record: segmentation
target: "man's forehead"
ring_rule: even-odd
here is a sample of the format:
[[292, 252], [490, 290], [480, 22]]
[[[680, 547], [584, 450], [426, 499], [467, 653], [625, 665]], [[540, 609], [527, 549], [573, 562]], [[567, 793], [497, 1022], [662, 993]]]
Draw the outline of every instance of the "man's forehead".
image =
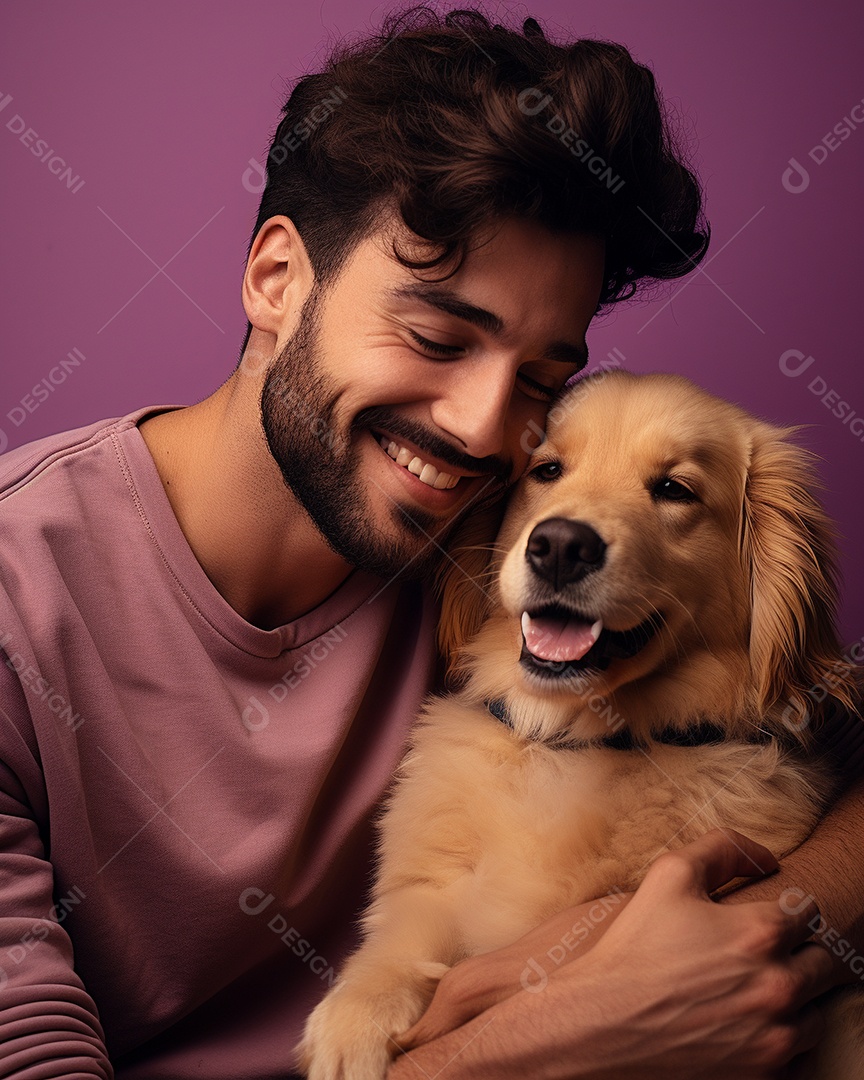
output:
[[[584, 366], [589, 356], [583, 333], [595, 312], [603, 248], [602, 239], [589, 234], [555, 233], [531, 219], [496, 219], [476, 231], [458, 266], [455, 255], [435, 266], [417, 268], [403, 265], [395, 253], [414, 261], [429, 261], [445, 249], [421, 238], [407, 227], [397, 213], [380, 214], [373, 231], [359, 242], [353, 256], [352, 289], [390, 309], [422, 305], [470, 323], [505, 343], [516, 339], [527, 327], [548, 346], [543, 353], [553, 360]], [[503, 236], [492, 262], [486, 260], [486, 241], [493, 240], [505, 227], [525, 228], [520, 241], [526, 258], [537, 257], [534, 265], [524, 267], [520, 251], [511, 249], [508, 236]], [[531, 240], [538, 233], [552, 239], [557, 249], [548, 260]]]

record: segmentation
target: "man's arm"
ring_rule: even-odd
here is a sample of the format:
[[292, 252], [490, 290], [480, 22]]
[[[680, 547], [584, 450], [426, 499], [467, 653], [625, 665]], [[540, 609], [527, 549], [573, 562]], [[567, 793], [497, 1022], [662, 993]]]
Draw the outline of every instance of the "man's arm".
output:
[[[784, 859], [777, 874], [745, 885], [722, 898], [725, 903], [739, 903], [753, 901], [775, 901], [787, 908], [797, 906], [807, 895], [816, 898], [823, 920], [812, 922], [816, 937], [838, 957], [838, 964], [848, 964], [853, 956], [864, 957], [864, 858], [861, 853], [864, 834], [864, 769], [862, 774], [843, 792], [810, 836], [799, 848]], [[846, 941], [854, 952], [839, 947], [842, 941]]]
[[[733, 905], [762, 903], [761, 908], [743, 908], [754, 932], [766, 902], [784, 914], [809, 911], [808, 930], [831, 953], [834, 969], [827, 985], [845, 982], [860, 975], [864, 953], [864, 859], [857, 855], [864, 835], [864, 726], [859, 715], [835, 712], [827, 717], [820, 732], [820, 750], [838, 771], [842, 792], [810, 837], [771, 876], [745, 882], [721, 898]], [[408, 1049], [419, 1047], [428, 1057], [428, 1068], [440, 1068], [471, 1039], [479, 1038], [483, 1023], [503, 1015], [492, 1008], [518, 994], [527, 956], [543, 956], [551, 945], [557, 963], [573, 963], [595, 946], [632, 897], [617, 896], [618, 904], [604, 906], [598, 919], [594, 904], [584, 904], [557, 915], [510, 947], [461, 963], [446, 976], [428, 1011], [403, 1041]], [[822, 983], [818, 980], [801, 990], [810, 999], [817, 994]], [[695, 955], [707, 966], [716, 963], [699, 945]], [[609, 1012], [606, 1037], [615, 1039], [614, 1012]], [[406, 1065], [396, 1062], [392, 1076], [399, 1080]], [[670, 912], [669, 901], [661, 900], [660, 912]], [[601, 983], [598, 1000], [604, 1000], [605, 990]], [[819, 904], [819, 913], [811, 903], [814, 896]], [[505, 1019], [518, 1026], [519, 1017]], [[752, 873], [745, 864], [742, 873]]]
[[[656, 859], [641, 885], [587, 952], [551, 972], [540, 986], [510, 981], [510, 993], [469, 1021], [397, 1058], [388, 1074], [395, 1080], [416, 1077], [418, 1067], [431, 1076], [446, 1068], [448, 1077], [530, 1077], [540, 1080], [608, 1080], [625, 1075], [631, 1080], [658, 1080], [667, 1076], [746, 1080], [769, 1077], [794, 1056], [813, 1046], [821, 1033], [821, 1018], [809, 1002], [837, 982], [836, 971], [826, 950], [806, 942], [817, 906], [806, 900], [787, 913], [775, 901], [746, 905], [721, 905], [709, 900], [709, 893], [735, 877], [751, 873], [754, 862], [770, 873], [778, 864], [766, 850], [739, 834], [716, 830], [690, 845]], [[467, 970], [485, 993], [483, 970], [498, 963], [493, 954], [474, 958]], [[522, 969], [531, 958], [511, 948], [505, 951]], [[458, 978], [451, 981], [462, 997], [470, 997], [471, 987]]]
[[84, 1080], [111, 1080], [113, 1075], [95, 1005], [73, 968], [73, 949], [68, 935], [53, 914], [54, 872], [46, 856], [27, 790], [37, 790], [41, 781], [41, 771], [12, 717], [27, 715], [21, 685], [6, 665], [0, 661], [0, 1078], [23, 1075], [51, 1078], [74, 1077]]

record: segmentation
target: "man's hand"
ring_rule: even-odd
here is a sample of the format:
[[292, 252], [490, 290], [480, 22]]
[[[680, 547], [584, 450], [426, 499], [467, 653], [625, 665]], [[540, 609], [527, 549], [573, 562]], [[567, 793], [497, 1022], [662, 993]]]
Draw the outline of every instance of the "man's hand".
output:
[[[773, 872], [778, 863], [765, 848], [730, 830], [714, 830], [692, 844], [656, 859], [636, 893], [620, 902], [563, 964], [550, 971], [549, 950], [573, 924], [585, 906], [561, 914], [507, 949], [471, 959], [444, 979], [432, 1007], [405, 1039], [417, 1049], [396, 1059], [389, 1074], [396, 1080], [416, 1076], [416, 1065], [431, 1074], [446, 1068], [448, 1080], [462, 1076], [529, 1077], [546, 1080], [698, 1078], [702, 1080], [765, 1080], [795, 1056], [814, 1046], [822, 1032], [822, 1019], [811, 1001], [839, 981], [826, 950], [807, 941], [817, 908], [812, 902], [789, 914], [774, 901], [735, 905], [715, 904], [708, 895], [733, 878]], [[525, 968], [544, 969], [545, 978], [522, 980]], [[428, 1032], [432, 1041], [417, 1045]]]
[[565, 909], [510, 945], [492, 952], [469, 958], [449, 970], [439, 983], [433, 1000], [420, 1020], [397, 1041], [403, 1049], [409, 1050], [442, 1036], [523, 989], [538, 993], [548, 980], [548, 973], [585, 954], [601, 937], [634, 894], [621, 892]]

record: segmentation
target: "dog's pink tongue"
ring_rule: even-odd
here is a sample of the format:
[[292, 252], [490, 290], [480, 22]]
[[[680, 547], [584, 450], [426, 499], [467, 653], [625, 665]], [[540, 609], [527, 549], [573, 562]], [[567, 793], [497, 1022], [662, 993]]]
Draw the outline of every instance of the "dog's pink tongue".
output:
[[525, 611], [521, 620], [523, 634], [528, 651], [539, 659], [554, 661], [580, 660], [596, 642], [602, 630], [603, 625], [601, 619], [592, 624], [576, 618], [533, 618]]

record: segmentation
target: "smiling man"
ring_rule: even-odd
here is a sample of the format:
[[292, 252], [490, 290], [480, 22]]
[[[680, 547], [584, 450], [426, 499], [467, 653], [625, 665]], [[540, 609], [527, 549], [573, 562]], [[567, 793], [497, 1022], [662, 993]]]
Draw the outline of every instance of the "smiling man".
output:
[[[355, 923], [371, 873], [371, 825], [422, 697], [441, 680], [433, 639], [438, 608], [428, 583], [454, 527], [476, 508], [497, 505], [526, 465], [552, 399], [587, 360], [586, 333], [596, 310], [631, 295], [638, 282], [677, 277], [695, 267], [708, 245], [698, 184], [673, 147], [650, 72], [618, 45], [587, 40], [559, 47], [529, 18], [520, 32], [491, 25], [480, 13], [421, 10], [388, 20], [381, 34], [334, 52], [323, 71], [297, 82], [275, 135], [241, 291], [249, 323], [237, 369], [212, 395], [192, 406], [148, 406], [22, 447], [0, 458], [0, 1076], [258, 1079], [285, 1077], [304, 1021], [355, 940]], [[580, 919], [573, 911], [509, 953], [455, 969], [431, 1007], [426, 1032], [393, 1069], [504, 1077], [756, 1075], [813, 1043], [819, 1026], [809, 1001], [835, 980], [825, 950], [806, 945], [811, 901], [784, 915], [775, 902], [727, 907], [708, 902], [707, 890], [773, 861], [746, 841], [715, 836], [654, 871], [602, 940], [543, 996], [519, 990], [525, 957]], [[843, 931], [853, 910], [839, 904], [828, 912]], [[785, 980], [782, 994], [765, 983], [766, 967]]]
[[[244, 303], [254, 326], [239, 368], [217, 392], [197, 405], [152, 416], [139, 424], [186, 538], [207, 574], [234, 609], [258, 626], [276, 626], [297, 618], [322, 603], [358, 566], [387, 580], [420, 579], [436, 568], [447, 533], [467, 510], [496, 496], [523, 471], [533, 444], [551, 400], [587, 360], [586, 331], [598, 304], [603, 271], [603, 239], [584, 235], [557, 235], [535, 222], [509, 219], [495, 225], [446, 285], [423, 281], [397, 263], [388, 249], [394, 231], [392, 218], [356, 247], [331, 291], [318, 288], [300, 235], [290, 218], [275, 215], [256, 233], [243, 286]], [[248, 521], [256, 521], [255, 544], [249, 544]]]

